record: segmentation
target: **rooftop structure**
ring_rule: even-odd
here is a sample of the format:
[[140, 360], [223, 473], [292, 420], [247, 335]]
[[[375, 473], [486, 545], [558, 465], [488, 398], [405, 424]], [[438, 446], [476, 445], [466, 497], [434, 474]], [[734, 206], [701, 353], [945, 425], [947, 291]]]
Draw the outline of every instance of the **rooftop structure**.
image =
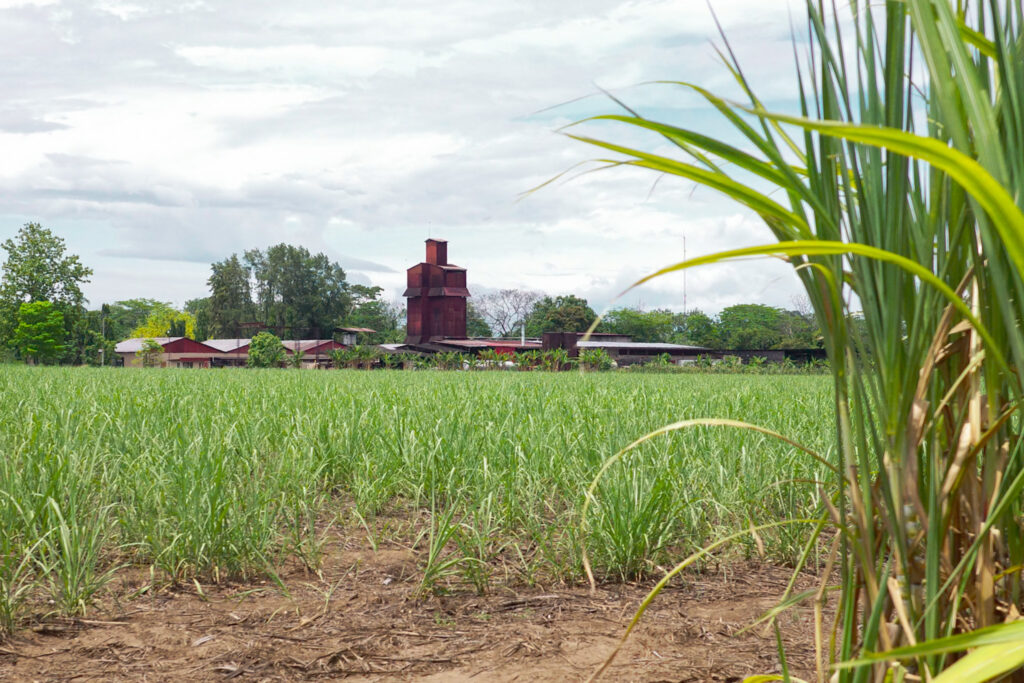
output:
[[249, 338], [239, 338], [235, 339], [209, 339], [201, 343], [214, 348], [223, 353], [228, 353], [247, 354], [251, 339]]

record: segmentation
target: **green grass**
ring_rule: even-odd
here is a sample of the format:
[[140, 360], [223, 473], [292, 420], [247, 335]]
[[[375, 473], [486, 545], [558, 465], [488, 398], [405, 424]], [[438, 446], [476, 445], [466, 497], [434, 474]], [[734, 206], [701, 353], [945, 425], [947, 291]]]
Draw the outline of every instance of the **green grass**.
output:
[[[363, 521], [397, 510], [417, 520], [427, 588], [444, 589], [454, 577], [469, 589], [486, 590], [493, 576], [489, 566], [500, 560], [513, 580], [577, 580], [581, 575], [579, 516], [586, 488], [604, 460], [638, 436], [670, 420], [711, 415], [760, 422], [825, 453], [831, 440], [831, 385], [825, 377], [423, 372], [140, 371], [105, 369], [0, 367], [0, 515], [1, 589], [23, 602], [27, 574], [37, 592], [49, 590], [61, 612], [83, 611], [111, 568], [126, 562], [155, 567], [168, 580], [243, 578], [271, 574], [291, 557], [315, 571], [324, 558], [325, 520], [364, 530]], [[777, 441], [738, 430], [699, 428], [651, 440], [606, 475], [590, 513], [587, 544], [599, 577], [632, 579], [750, 523], [807, 515], [817, 505], [814, 480], [827, 476], [813, 459]], [[780, 531], [762, 536], [769, 559], [793, 563], [807, 535]], [[753, 556], [758, 551], [753, 541], [732, 551]]]

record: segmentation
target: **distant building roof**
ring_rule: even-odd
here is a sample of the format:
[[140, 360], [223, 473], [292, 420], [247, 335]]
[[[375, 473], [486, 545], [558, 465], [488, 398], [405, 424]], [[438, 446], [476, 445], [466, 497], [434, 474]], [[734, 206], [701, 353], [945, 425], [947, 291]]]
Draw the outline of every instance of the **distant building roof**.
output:
[[251, 343], [251, 339], [247, 338], [239, 339], [210, 339], [201, 343], [225, 353], [235, 351], [243, 347], [247, 346]]
[[135, 338], [122, 341], [116, 344], [115, 349], [115, 353], [135, 353], [142, 350], [144, 341], [150, 339], [163, 346], [178, 340], [183, 339], [183, 337], [145, 337], [141, 338]]
[[681, 351], [708, 351], [707, 347], [674, 344], [668, 343], [640, 342], [600, 341], [580, 341], [576, 343], [578, 348], [601, 348], [624, 349], [649, 349], [662, 352]]
[[467, 339], [456, 339], [446, 338], [432, 343], [470, 349], [501, 347], [510, 348], [537, 349], [541, 348], [541, 344], [537, 341], [528, 339], [525, 343], [519, 340], [493, 339], [483, 339], [479, 338]]
[[312, 340], [282, 340], [281, 343], [288, 351], [293, 352], [299, 351], [304, 352], [325, 345], [337, 344], [333, 339], [314, 339]]
[[377, 331], [369, 328], [357, 327], [336, 327], [335, 330], [343, 332], [364, 333], [374, 333]]

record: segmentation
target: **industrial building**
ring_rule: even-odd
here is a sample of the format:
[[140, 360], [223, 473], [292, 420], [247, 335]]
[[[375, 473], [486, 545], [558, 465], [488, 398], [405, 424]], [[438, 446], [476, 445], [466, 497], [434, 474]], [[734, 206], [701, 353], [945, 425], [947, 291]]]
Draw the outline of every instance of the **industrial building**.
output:
[[429, 238], [426, 242], [426, 260], [407, 270], [407, 334], [405, 345], [394, 349], [424, 353], [455, 351], [475, 354], [486, 349], [508, 354], [529, 350], [566, 349], [571, 357], [576, 357], [580, 348], [601, 348], [620, 365], [642, 363], [667, 354], [673, 361], [682, 362], [710, 352], [706, 347], [635, 342], [629, 336], [609, 334], [593, 334], [586, 342], [578, 341], [582, 334], [574, 332], [545, 334], [543, 339], [523, 339], [517, 340], [468, 338], [466, 320], [467, 298], [471, 296], [467, 286], [467, 269], [448, 263], [447, 241]]
[[449, 263], [447, 259], [447, 240], [427, 239], [426, 244], [426, 260], [407, 269], [407, 288], [403, 295], [407, 300], [407, 344], [427, 343], [447, 339], [466, 338], [467, 314], [467, 299], [470, 295], [466, 285], [466, 269]]
[[159, 337], [157, 338], [139, 338], [129, 339], [118, 343], [115, 347], [115, 352], [122, 361], [125, 367], [143, 367], [143, 360], [139, 355], [147, 339], [151, 339], [162, 347], [162, 352], [153, 359], [157, 367], [196, 368], [207, 368], [211, 366], [214, 357], [221, 353], [218, 349], [185, 337]]
[[[136, 338], [123, 341], [116, 345], [115, 352], [125, 367], [143, 367], [143, 362], [138, 353], [143, 349], [146, 339], [151, 339], [161, 346], [163, 352], [153, 360], [158, 367], [197, 368], [224, 367], [246, 367], [251, 338], [213, 339], [199, 342], [183, 337], [162, 337], [157, 338]], [[358, 334], [375, 332], [368, 328], [346, 328], [336, 329], [342, 341], [331, 339], [281, 340], [289, 357], [299, 351], [302, 355], [302, 365], [305, 369], [330, 366], [330, 351], [347, 348], [356, 344]]]

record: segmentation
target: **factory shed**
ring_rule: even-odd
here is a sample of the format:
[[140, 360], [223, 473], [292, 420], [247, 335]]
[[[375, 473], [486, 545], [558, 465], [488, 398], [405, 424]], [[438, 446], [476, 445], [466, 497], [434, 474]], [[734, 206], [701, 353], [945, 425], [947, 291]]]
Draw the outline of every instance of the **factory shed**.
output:
[[446, 338], [429, 342], [405, 344], [400, 347], [404, 350], [413, 351], [425, 354], [432, 354], [453, 351], [468, 354], [478, 354], [482, 351], [490, 349], [500, 353], [510, 355], [524, 351], [541, 349], [541, 342], [529, 339], [524, 342], [518, 340], [498, 339], [468, 338], [456, 339]]
[[674, 363], [696, 360], [698, 356], [710, 354], [712, 350], [706, 347], [656, 342], [634, 342], [629, 335], [593, 333], [586, 341], [582, 341], [583, 333], [575, 332], [555, 332], [543, 334], [543, 346], [545, 350], [559, 348], [565, 349], [570, 357], [577, 357], [581, 350], [592, 349], [601, 349], [620, 366], [645, 363], [667, 354]]
[[212, 367], [241, 367], [246, 365], [251, 338], [238, 338], [236, 339], [209, 339], [202, 343], [216, 349], [221, 353], [214, 357], [212, 363]]
[[354, 346], [358, 344], [358, 334], [374, 334], [376, 330], [360, 327], [337, 327], [333, 329], [337, 336], [340, 335], [342, 344], [346, 346]]
[[293, 355], [299, 351], [303, 354], [302, 367], [307, 368], [330, 367], [330, 352], [337, 349], [345, 349], [346, 345], [331, 339], [314, 339], [310, 340], [282, 340], [282, 344], [285, 348], [287, 353]]
[[157, 366], [162, 367], [193, 368], [207, 368], [211, 366], [212, 361], [219, 353], [218, 349], [184, 337], [157, 337], [155, 338], [133, 338], [118, 343], [115, 347], [115, 352], [122, 360], [125, 367], [143, 367], [143, 359], [136, 354], [142, 350], [147, 339], [151, 339], [161, 346], [162, 352], [156, 360]]
[[666, 343], [598, 340], [591, 339], [587, 341], [577, 341], [576, 346], [578, 350], [591, 349], [603, 349], [620, 367], [640, 363], [645, 363], [667, 354], [673, 362], [679, 363], [689, 361], [696, 360], [698, 356], [708, 354], [711, 350], [705, 347]]

